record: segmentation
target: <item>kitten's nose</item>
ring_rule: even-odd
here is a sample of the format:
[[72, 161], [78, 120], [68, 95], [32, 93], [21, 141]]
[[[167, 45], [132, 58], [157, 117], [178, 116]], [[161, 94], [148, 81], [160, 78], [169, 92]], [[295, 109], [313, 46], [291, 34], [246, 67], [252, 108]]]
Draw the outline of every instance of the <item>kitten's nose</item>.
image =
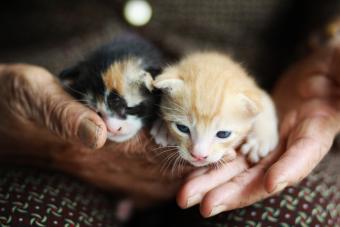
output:
[[126, 133], [127, 127], [126, 122], [125, 122], [122, 120], [111, 118], [110, 118], [105, 122], [107, 123], [107, 127], [108, 131], [116, 135], [122, 134]]
[[191, 155], [195, 160], [200, 161], [207, 159], [208, 155], [203, 156], [205, 155], [203, 155], [191, 153]]
[[111, 125], [110, 130], [111, 131], [115, 133], [119, 133], [122, 129], [122, 126], [118, 125], [117, 126], [113, 126], [113, 128]]
[[209, 143], [206, 143], [202, 142], [194, 145], [194, 146], [190, 151], [191, 156], [196, 160], [198, 161], [202, 161], [208, 158], [209, 152]]

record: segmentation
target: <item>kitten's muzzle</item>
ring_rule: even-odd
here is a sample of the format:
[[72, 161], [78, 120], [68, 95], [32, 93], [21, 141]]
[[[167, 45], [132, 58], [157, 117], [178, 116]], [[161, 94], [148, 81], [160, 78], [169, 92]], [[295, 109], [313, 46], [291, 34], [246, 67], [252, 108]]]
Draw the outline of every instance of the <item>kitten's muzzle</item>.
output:
[[202, 161], [207, 159], [208, 157], [208, 155], [204, 155], [200, 154], [190, 153], [190, 154], [194, 160], [195, 159], [197, 161]]

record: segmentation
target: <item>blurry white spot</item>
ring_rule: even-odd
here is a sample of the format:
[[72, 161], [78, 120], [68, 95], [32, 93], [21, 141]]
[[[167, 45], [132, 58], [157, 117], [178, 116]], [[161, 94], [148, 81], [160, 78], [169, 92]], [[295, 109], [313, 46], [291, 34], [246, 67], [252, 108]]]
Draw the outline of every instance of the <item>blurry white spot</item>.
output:
[[141, 0], [129, 0], [126, 4], [124, 8], [124, 16], [127, 21], [131, 24], [135, 26], [142, 26], [148, 23], [151, 18], [152, 14], [152, 9], [150, 5], [147, 1]]

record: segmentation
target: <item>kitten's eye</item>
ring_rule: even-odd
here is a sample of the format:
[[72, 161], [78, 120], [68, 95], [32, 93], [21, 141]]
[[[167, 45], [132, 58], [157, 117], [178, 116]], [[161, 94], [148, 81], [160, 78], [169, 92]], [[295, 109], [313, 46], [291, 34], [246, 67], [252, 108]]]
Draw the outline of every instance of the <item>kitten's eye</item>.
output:
[[187, 126], [180, 124], [176, 124], [177, 129], [182, 132], [186, 134], [190, 134], [190, 130]]
[[231, 135], [231, 132], [229, 131], [218, 131], [216, 134], [217, 137], [222, 139], [227, 138]]

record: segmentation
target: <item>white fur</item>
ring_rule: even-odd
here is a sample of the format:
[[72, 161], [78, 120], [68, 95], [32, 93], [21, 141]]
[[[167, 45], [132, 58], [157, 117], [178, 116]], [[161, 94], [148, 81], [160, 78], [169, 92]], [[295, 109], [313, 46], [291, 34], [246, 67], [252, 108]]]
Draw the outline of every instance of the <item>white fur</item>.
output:
[[[128, 140], [135, 136], [138, 131], [142, 128], [142, 120], [135, 116], [129, 116], [124, 120], [112, 117], [108, 117], [107, 119], [104, 119], [108, 128], [108, 139], [115, 142], [123, 142]], [[118, 126], [122, 127], [122, 131], [118, 133], [114, 133], [110, 131], [110, 127], [116, 127]]]
[[151, 75], [143, 70], [142, 69], [142, 63], [139, 59], [138, 61], [128, 61], [127, 64], [126, 68], [124, 72], [124, 92], [123, 90], [125, 100], [126, 100], [128, 106], [133, 106], [137, 105], [142, 102], [144, 98], [142, 93], [141, 93], [140, 89], [135, 89], [137, 88], [142, 84], [144, 84], [150, 91], [153, 89], [152, 84], [153, 79], [152, 79]]
[[268, 155], [270, 151], [272, 151], [277, 145], [279, 137], [277, 127], [278, 127], [278, 123], [276, 115], [275, 108], [274, 104], [271, 99], [265, 92], [262, 100], [263, 106], [263, 112], [259, 113], [254, 123], [252, 131], [249, 134], [246, 139], [246, 142], [242, 145], [241, 150], [242, 154], [248, 155], [248, 160], [253, 163], [257, 163], [260, 159]]
[[162, 120], [158, 119], [159, 120], [156, 120], [152, 127], [150, 131], [150, 133], [153, 137], [156, 143], [164, 147], [169, 146], [176, 145], [176, 144], [174, 140], [171, 136], [166, 126]]

